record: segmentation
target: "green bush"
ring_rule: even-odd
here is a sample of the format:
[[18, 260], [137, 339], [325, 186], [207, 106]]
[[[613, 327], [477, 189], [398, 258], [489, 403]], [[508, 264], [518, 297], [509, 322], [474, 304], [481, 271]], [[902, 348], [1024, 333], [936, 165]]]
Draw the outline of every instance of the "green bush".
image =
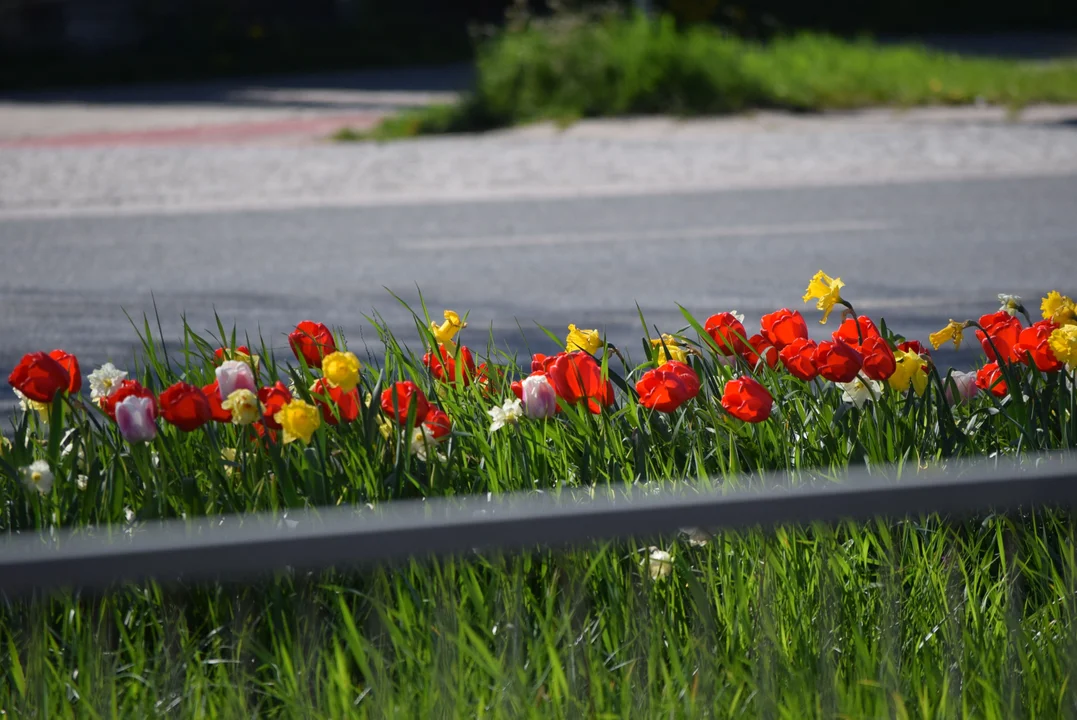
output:
[[533, 21], [492, 36], [477, 51], [477, 83], [474, 93], [456, 107], [417, 110], [390, 120], [369, 136], [380, 139], [429, 133], [471, 131], [541, 120], [646, 114], [709, 115], [764, 108], [812, 111], [886, 105], [904, 106], [985, 102], [1020, 107], [1033, 102], [1077, 102], [1077, 63], [1039, 63], [964, 58], [913, 46], [882, 46], [867, 40], [850, 41], [819, 34], [802, 34], [762, 43], [747, 41], [708, 26], [678, 27], [669, 16], [653, 21], [641, 16], [609, 15], [596, 20], [572, 15]]
[[479, 51], [477, 97], [497, 114], [525, 120], [567, 114], [586, 116], [666, 112], [693, 114], [735, 111], [759, 102], [754, 84], [742, 68], [743, 43], [705, 27], [679, 32], [669, 17], [653, 24], [641, 18], [628, 21], [610, 18], [594, 24], [571, 18], [537, 24], [528, 29], [499, 36]]

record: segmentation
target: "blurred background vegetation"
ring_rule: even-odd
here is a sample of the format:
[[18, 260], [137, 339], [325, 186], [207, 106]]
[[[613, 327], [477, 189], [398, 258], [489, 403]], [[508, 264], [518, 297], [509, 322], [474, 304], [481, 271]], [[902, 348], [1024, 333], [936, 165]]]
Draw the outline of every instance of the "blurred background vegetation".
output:
[[671, 15], [679, 25], [715, 24], [742, 37], [761, 40], [802, 30], [823, 31], [840, 35], [911, 36], [1026, 31], [1067, 31], [1077, 29], [1077, 3], [1072, 0], [890, 0], [878, 4], [849, 0], [807, 3], [800, 0], [456, 0], [197, 0], [0, 0], [0, 88], [20, 88], [91, 83], [174, 80], [260, 73], [301, 72], [408, 64], [430, 64], [472, 60], [477, 37], [522, 17], [644, 7], [653, 12]]

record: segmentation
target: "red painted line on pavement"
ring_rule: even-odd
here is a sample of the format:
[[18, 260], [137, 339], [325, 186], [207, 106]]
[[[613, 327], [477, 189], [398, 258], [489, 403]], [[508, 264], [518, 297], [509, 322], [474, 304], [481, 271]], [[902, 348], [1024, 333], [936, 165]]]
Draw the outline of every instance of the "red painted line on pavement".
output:
[[134, 131], [81, 133], [0, 140], [0, 148], [38, 148], [199, 144], [206, 143], [235, 143], [291, 135], [326, 135], [346, 126], [361, 130], [374, 126], [385, 114], [380, 111], [335, 116], [235, 123], [228, 123]]

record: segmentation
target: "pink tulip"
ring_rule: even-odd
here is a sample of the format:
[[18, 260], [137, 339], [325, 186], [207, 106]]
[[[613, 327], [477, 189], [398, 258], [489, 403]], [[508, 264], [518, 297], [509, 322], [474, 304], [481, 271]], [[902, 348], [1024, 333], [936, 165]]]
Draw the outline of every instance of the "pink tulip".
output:
[[978, 388], [976, 384], [976, 373], [968, 372], [954, 371], [951, 376], [959, 394], [956, 400], [953, 396], [951, 387], [949, 383], [945, 383], [945, 395], [948, 402], [952, 405], [956, 403], [961, 404], [970, 401], [978, 392]]
[[550, 417], [557, 411], [557, 399], [555, 391], [545, 375], [534, 375], [522, 379], [522, 402], [525, 414], [532, 418], [545, 418]]
[[154, 398], [131, 395], [117, 404], [115, 410], [116, 422], [124, 439], [131, 443], [152, 441], [157, 435], [157, 427], [155, 423]]
[[236, 390], [245, 389], [257, 394], [256, 382], [250, 365], [242, 361], [230, 360], [222, 363], [216, 370], [216, 378], [218, 383], [220, 399], [224, 401]]

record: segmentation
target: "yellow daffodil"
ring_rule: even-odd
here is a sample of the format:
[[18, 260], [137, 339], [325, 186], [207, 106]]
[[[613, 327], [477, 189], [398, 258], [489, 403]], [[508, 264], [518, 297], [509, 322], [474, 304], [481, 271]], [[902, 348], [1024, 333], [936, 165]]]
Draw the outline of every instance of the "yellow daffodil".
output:
[[36, 411], [42, 421], [47, 423], [51, 405], [46, 402], [35, 401], [29, 398], [17, 389], [14, 392], [19, 401], [20, 407], [23, 412]]
[[221, 457], [223, 465], [223, 474], [227, 477], [232, 478], [236, 473], [236, 462], [237, 452], [236, 448], [223, 448], [221, 451]]
[[[379, 431], [385, 440], [389, 440], [398, 426], [387, 418], [381, 413], [376, 413], [375, 420]], [[370, 407], [373, 397], [371, 393], [367, 393], [363, 400], [364, 407]]]
[[305, 443], [309, 443], [313, 434], [321, 424], [321, 414], [316, 407], [302, 400], [295, 399], [285, 405], [274, 416], [274, 420], [281, 425], [283, 432], [283, 443], [289, 443], [297, 439], [301, 440]]
[[1041, 301], [1041, 310], [1044, 319], [1051, 320], [1059, 325], [1077, 325], [1077, 306], [1072, 299], [1061, 294], [1057, 291], [1052, 291]]
[[891, 387], [900, 392], [906, 392], [911, 385], [918, 396], [922, 396], [926, 390], [928, 382], [928, 376], [925, 368], [926, 362], [924, 358], [917, 353], [895, 350], [894, 354], [896, 363], [895, 371], [888, 380]]
[[963, 331], [966, 325], [955, 321], [951, 319], [945, 327], [938, 331], [929, 335], [929, 340], [935, 350], [937, 350], [948, 341], [952, 341], [955, 349], [959, 349], [963, 339]]
[[663, 334], [660, 339], [651, 339], [651, 344], [656, 350], [657, 354], [656, 358], [658, 366], [664, 365], [671, 359], [676, 362], [687, 363], [687, 354], [683, 346], [679, 344], [678, 339], [671, 335]]
[[569, 333], [566, 340], [566, 352], [580, 351], [584, 351], [592, 355], [596, 353], [602, 345], [600, 335], [596, 329], [583, 330], [578, 328], [573, 323], [568, 326]]
[[232, 416], [232, 422], [237, 425], [250, 425], [260, 418], [263, 410], [256, 394], [248, 389], [236, 389], [220, 404], [222, 408], [231, 412]]
[[1077, 367], [1077, 324], [1071, 324], [1059, 328], [1053, 331], [1049, 338], [1049, 346], [1052, 352], [1059, 361], [1065, 363], [1071, 368]]
[[332, 385], [339, 388], [346, 393], [351, 391], [358, 385], [359, 379], [360, 363], [358, 359], [353, 353], [337, 351], [329, 354], [323, 358], [321, 367], [324, 378]]
[[444, 322], [439, 325], [433, 320], [430, 324], [430, 330], [439, 344], [444, 344], [454, 351], [455, 347], [452, 341], [458, 332], [466, 326], [457, 313], [451, 310], [445, 310], [443, 314]]
[[812, 277], [802, 301], [807, 302], [813, 299], [817, 300], [816, 308], [824, 313], [820, 323], [825, 324], [835, 304], [841, 301], [840, 289], [845, 286], [840, 278], [831, 278], [820, 270]]
[[378, 413], [375, 417], [379, 432], [385, 440], [388, 440], [393, 434], [397, 426], [396, 424], [389, 420], [382, 414]]

